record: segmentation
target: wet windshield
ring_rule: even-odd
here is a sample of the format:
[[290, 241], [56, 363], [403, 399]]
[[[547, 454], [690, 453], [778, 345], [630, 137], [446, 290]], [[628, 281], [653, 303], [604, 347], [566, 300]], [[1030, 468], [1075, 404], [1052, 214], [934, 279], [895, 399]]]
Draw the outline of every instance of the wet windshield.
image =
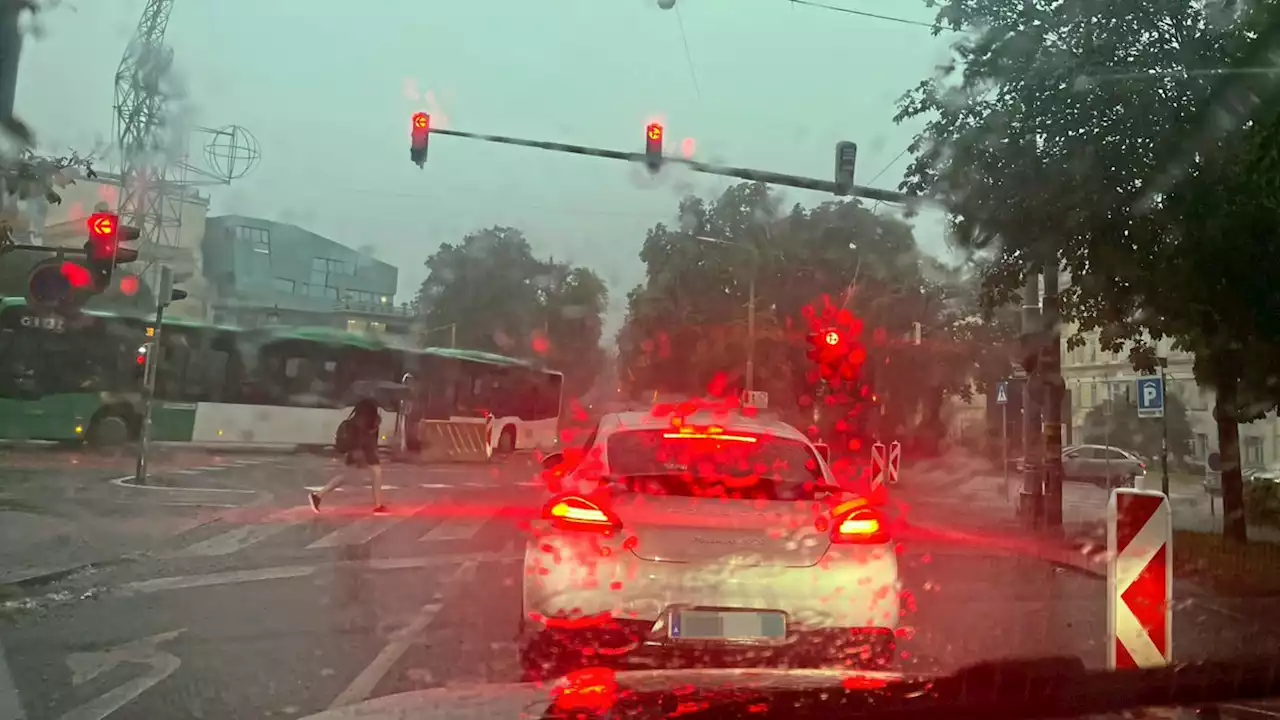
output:
[[[1280, 4], [1258, 0], [470, 0], [459, 2], [0, 0], [0, 718], [312, 717], [465, 692], [510, 699], [573, 675], [678, 716], [692, 708], [644, 694], [729, 670], [734, 689], [786, 679], [862, 692], [888, 675], [934, 680], [978, 663], [1058, 657], [1104, 672], [1280, 654], [1280, 290], [1269, 269], [1280, 266]], [[1252, 698], [1218, 711], [1252, 719], [1278, 712]]]

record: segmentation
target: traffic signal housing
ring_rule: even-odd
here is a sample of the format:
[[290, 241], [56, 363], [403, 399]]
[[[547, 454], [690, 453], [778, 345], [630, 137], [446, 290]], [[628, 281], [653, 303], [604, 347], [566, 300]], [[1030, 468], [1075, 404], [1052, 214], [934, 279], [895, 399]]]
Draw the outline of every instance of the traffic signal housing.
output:
[[121, 247], [121, 243], [136, 240], [140, 235], [140, 230], [135, 227], [121, 225], [118, 215], [107, 212], [99, 212], [91, 215], [87, 222], [89, 236], [84, 248], [92, 287], [95, 292], [102, 292], [109, 286], [114, 266], [137, 261], [139, 252], [133, 248]]
[[427, 159], [430, 128], [430, 114], [418, 112], [413, 115], [411, 125], [411, 159], [419, 168], [423, 167]]
[[657, 173], [661, 168], [663, 160], [663, 147], [664, 129], [661, 124], [656, 122], [648, 124], [646, 132], [645, 164], [650, 173]]
[[857, 144], [849, 141], [842, 141], [836, 145], [835, 174], [836, 195], [847, 196], [853, 193], [857, 154]]

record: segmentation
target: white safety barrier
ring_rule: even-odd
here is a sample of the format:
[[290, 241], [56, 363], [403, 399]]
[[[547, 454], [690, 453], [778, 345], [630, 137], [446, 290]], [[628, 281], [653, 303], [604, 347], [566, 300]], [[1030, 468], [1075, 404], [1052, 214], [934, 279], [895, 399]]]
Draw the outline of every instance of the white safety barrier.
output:
[[881, 491], [887, 480], [887, 472], [886, 449], [884, 444], [877, 442], [872, 445], [870, 473], [870, 478], [871, 488], [873, 495]]
[[898, 484], [901, 455], [901, 442], [894, 440], [889, 447], [888, 458], [888, 484]]
[[1108, 549], [1107, 584], [1107, 639], [1108, 665], [1109, 669], [1133, 669], [1165, 666], [1172, 662], [1172, 519], [1168, 499], [1160, 492], [1121, 488], [1113, 491], [1107, 507]]

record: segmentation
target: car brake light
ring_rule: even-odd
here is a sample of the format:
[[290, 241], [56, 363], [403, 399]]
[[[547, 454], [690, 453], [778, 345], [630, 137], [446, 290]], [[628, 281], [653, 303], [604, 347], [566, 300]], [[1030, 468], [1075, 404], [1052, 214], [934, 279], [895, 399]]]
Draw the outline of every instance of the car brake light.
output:
[[614, 514], [583, 498], [574, 496], [553, 499], [544, 509], [543, 516], [559, 529], [581, 531], [593, 531], [608, 534], [621, 528], [621, 522]]
[[884, 523], [879, 513], [869, 508], [863, 507], [838, 517], [832, 535], [832, 542], [847, 544], [880, 544], [888, 541], [888, 534], [885, 528]]

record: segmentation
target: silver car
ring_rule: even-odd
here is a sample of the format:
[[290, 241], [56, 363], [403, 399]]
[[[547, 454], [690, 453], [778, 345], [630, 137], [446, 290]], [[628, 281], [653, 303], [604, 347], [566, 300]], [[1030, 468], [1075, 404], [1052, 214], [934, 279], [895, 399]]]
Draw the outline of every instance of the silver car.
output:
[[520, 643], [521, 664], [527, 679], [551, 676], [580, 665], [624, 660], [627, 664], [720, 666], [781, 662], [788, 665], [884, 667], [892, 660], [899, 617], [900, 583], [894, 545], [883, 516], [868, 501], [837, 485], [828, 465], [826, 447], [813, 444], [789, 424], [757, 418], [704, 414], [678, 418], [656, 417], [648, 413], [619, 413], [604, 416], [583, 450], [569, 458], [556, 454], [547, 459], [548, 496], [526, 546]]

